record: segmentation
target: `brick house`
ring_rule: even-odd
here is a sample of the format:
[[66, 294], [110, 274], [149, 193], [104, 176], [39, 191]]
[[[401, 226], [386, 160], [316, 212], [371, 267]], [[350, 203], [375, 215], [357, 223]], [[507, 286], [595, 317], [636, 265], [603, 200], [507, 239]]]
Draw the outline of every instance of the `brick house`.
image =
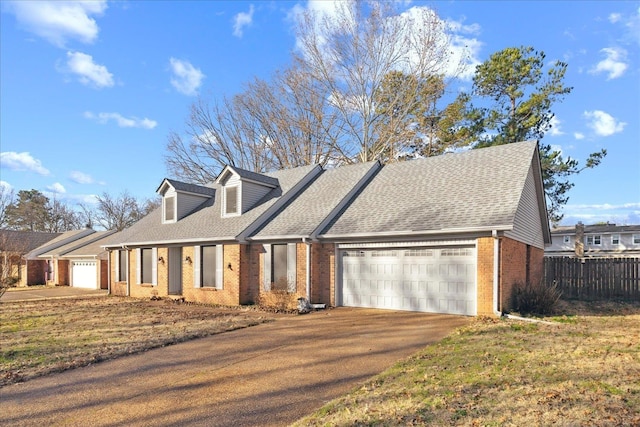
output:
[[227, 166], [212, 184], [201, 186], [165, 179], [156, 191], [162, 198], [162, 206], [129, 228], [107, 239], [111, 293], [136, 297], [177, 296], [189, 301], [228, 305], [248, 304], [283, 293], [294, 299], [300, 296], [331, 306], [350, 306], [475, 315], [493, 315], [509, 310], [511, 288], [516, 281], [536, 281], [542, 278], [544, 246], [550, 242], [550, 237], [537, 142], [530, 141], [384, 165], [374, 161], [328, 169], [313, 165], [261, 174]]
[[47, 267], [46, 261], [35, 259], [28, 259], [25, 255], [37, 248], [60, 236], [61, 233], [51, 233], [26, 231], [0, 230], [0, 279], [12, 281], [18, 286], [25, 286], [33, 284], [42, 283]]

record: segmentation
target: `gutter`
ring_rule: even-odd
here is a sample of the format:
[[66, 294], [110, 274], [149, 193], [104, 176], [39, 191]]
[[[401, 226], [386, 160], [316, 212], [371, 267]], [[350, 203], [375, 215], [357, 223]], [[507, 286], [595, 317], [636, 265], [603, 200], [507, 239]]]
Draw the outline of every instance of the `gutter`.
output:
[[362, 233], [340, 234], [325, 234], [317, 237], [324, 240], [333, 239], [366, 238], [385, 237], [412, 236], [439, 235], [444, 235], [454, 233], [459, 233], [486, 232], [491, 230], [493, 233], [499, 231], [509, 231], [513, 229], [513, 225], [498, 225], [489, 230], [485, 227], [456, 228], [435, 230], [422, 230], [418, 231], [414, 230], [381, 232], [375, 233]]

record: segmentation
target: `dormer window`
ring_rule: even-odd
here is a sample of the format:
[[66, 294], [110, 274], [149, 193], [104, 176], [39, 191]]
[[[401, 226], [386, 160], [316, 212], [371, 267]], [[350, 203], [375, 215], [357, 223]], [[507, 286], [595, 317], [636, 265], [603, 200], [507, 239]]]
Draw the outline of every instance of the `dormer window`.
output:
[[176, 216], [176, 208], [175, 204], [176, 198], [175, 196], [171, 196], [167, 197], [164, 197], [163, 200], [164, 222], [175, 222]]
[[268, 176], [227, 165], [219, 175], [216, 180], [216, 184], [221, 186], [222, 199], [221, 202], [221, 217], [228, 217], [239, 216], [250, 210], [259, 203], [261, 199], [271, 191], [279, 186], [278, 180]]
[[237, 185], [232, 187], [226, 187], [224, 192], [225, 196], [225, 215], [233, 215], [238, 214], [239, 210], [238, 209], [238, 189]]

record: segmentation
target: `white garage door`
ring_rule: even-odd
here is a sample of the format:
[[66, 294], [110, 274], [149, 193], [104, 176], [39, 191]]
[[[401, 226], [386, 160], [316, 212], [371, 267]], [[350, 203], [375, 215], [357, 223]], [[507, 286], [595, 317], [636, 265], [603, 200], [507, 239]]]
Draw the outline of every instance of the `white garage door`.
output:
[[476, 256], [474, 247], [456, 247], [452, 248], [416, 248], [376, 250], [370, 249], [342, 250], [342, 304], [346, 306], [378, 308], [471, 315], [476, 315]]
[[97, 265], [96, 261], [74, 261], [72, 264], [72, 287], [97, 289]]

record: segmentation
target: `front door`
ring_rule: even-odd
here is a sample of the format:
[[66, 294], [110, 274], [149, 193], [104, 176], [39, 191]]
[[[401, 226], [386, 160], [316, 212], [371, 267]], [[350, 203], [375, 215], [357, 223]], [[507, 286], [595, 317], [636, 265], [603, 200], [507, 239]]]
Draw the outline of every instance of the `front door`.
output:
[[168, 272], [169, 282], [169, 295], [182, 295], [182, 247], [170, 247], [168, 256], [169, 260]]

